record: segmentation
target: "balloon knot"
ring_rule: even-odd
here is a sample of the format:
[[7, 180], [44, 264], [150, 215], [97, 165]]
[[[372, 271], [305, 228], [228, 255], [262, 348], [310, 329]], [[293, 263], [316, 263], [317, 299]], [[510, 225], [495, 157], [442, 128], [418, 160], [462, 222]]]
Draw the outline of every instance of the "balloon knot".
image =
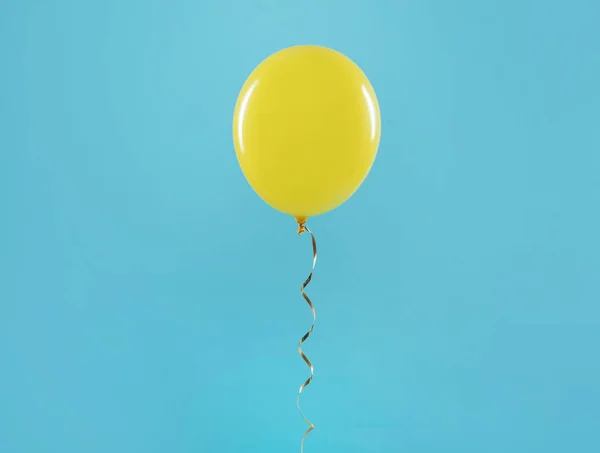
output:
[[298, 235], [300, 235], [304, 232], [308, 230], [307, 229], [305, 226], [305, 225], [307, 218], [305, 217], [295, 217], [296, 222], [297, 220], [298, 228]]

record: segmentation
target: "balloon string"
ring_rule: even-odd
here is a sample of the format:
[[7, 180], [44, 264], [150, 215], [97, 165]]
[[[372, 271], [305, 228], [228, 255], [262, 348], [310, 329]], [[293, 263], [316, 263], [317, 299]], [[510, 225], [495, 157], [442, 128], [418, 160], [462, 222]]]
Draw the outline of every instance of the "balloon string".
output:
[[305, 432], [302, 438], [300, 452], [304, 453], [304, 442], [309, 433], [315, 429], [315, 425], [305, 416], [300, 406], [300, 397], [304, 389], [312, 382], [314, 374], [313, 364], [304, 353], [301, 346], [309, 337], [313, 331], [316, 320], [316, 314], [314, 306], [310, 299], [304, 291], [307, 285], [311, 282], [317, 259], [317, 248], [315, 236], [313, 234], [303, 223], [299, 223], [298, 230], [298, 234], [300, 235], [304, 232], [308, 232], [311, 236], [312, 242], [313, 256], [312, 269], [309, 275], [301, 286], [301, 294], [309, 306], [313, 316], [313, 322], [307, 333], [299, 340], [298, 347], [298, 352], [310, 369], [310, 376], [300, 387], [297, 396], [297, 407], [302, 417], [309, 427]]

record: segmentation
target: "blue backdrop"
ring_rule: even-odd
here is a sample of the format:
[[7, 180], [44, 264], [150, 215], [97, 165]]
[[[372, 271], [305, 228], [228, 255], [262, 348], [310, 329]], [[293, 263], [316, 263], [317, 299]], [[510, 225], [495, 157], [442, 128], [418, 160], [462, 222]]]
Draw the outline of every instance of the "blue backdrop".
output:
[[317, 307], [317, 328], [305, 347], [316, 368], [315, 382], [304, 393], [304, 409], [318, 427], [307, 441], [306, 453], [359, 452], [600, 452], [600, 360], [600, 234], [600, 114], [598, 1], [320, 1], [66, 1], [2, 0], [0, 10], [0, 453], [297, 452], [304, 425], [295, 407], [295, 392], [308, 373], [294, 347], [312, 320], [298, 288], [310, 269], [310, 238], [297, 236], [294, 222], [266, 206], [250, 189], [238, 168], [230, 136], [233, 107], [244, 78], [263, 58], [283, 47], [306, 42], [333, 47], [353, 58], [368, 74], [379, 96], [383, 120], [380, 153], [368, 180], [345, 206], [309, 223], [319, 240], [320, 260], [309, 292]]

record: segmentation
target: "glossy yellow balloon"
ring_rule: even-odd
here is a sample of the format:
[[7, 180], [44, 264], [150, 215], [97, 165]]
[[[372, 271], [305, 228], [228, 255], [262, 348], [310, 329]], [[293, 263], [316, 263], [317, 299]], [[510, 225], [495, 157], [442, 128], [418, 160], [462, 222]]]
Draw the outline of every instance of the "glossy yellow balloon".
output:
[[368, 79], [358, 66], [348, 58], [336, 51], [319, 46], [296, 46], [279, 51], [262, 62], [247, 79], [239, 95], [235, 109], [233, 125], [233, 136], [238, 161], [247, 180], [260, 197], [273, 208], [302, 220], [332, 210], [347, 200], [365, 179], [375, 159], [380, 137], [380, 113], [375, 93]]

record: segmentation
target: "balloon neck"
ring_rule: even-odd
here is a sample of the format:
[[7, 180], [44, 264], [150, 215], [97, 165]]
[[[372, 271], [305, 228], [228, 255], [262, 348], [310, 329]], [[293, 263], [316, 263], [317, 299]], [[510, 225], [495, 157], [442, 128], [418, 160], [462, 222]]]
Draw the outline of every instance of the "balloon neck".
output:
[[301, 235], [306, 229], [305, 225], [307, 218], [305, 217], [295, 217], [296, 222], [297, 220], [298, 226], [298, 234]]

